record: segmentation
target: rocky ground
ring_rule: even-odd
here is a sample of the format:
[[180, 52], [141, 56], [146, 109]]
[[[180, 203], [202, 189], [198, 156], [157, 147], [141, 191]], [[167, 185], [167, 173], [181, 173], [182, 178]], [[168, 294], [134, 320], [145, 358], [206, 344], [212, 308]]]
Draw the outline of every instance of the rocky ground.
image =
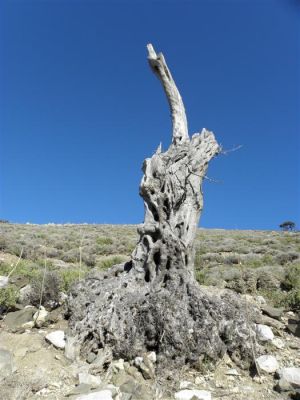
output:
[[[300, 398], [300, 328], [297, 299], [300, 240], [299, 233], [222, 231], [199, 231], [197, 242], [196, 273], [204, 291], [234, 290], [239, 292], [249, 305], [254, 304], [260, 311], [257, 321], [256, 339], [253, 345], [253, 367], [251, 371], [241, 369], [226, 355], [215, 367], [205, 362], [196, 371], [186, 367], [181, 370], [172, 371], [163, 378], [156, 373], [155, 353], [142, 354], [134, 360], [109, 360], [106, 354], [101, 352], [89, 360], [76, 359], [72, 353], [72, 344], [65, 341], [64, 334], [68, 328], [64, 304], [68, 287], [74, 280], [79, 279], [92, 268], [108, 268], [109, 264], [102, 261], [115, 257], [128, 257], [136, 238], [133, 227], [81, 226], [82, 231], [75, 226], [38, 226], [5, 224], [0, 229], [1, 236], [0, 273], [2, 311], [0, 324], [0, 398], [9, 400], [18, 399], [80, 399], [84, 400], [101, 399], [129, 400], [166, 399], [224, 399], [243, 400]], [[52, 302], [46, 296], [42, 300], [43, 305], [38, 313], [39, 302], [33, 301], [40, 296], [27, 295], [32, 287], [38, 289], [35, 282], [43, 277], [44, 261], [41, 245], [51, 250], [52, 257], [47, 253], [46, 271], [56, 274], [53, 282], [60, 285], [57, 292], [53, 292], [49, 283], [48, 295], [55, 297]], [[263, 355], [257, 356], [255, 352], [256, 343], [263, 346]], [[18, 256], [23, 248], [23, 255], [18, 264]], [[74, 259], [69, 258], [72, 250]], [[5, 279], [13, 269], [9, 279]]]

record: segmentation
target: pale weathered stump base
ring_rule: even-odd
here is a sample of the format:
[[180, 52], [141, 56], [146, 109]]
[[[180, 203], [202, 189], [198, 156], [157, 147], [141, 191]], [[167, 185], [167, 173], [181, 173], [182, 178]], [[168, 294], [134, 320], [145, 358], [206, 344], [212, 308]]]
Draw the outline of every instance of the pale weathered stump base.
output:
[[114, 359], [131, 360], [149, 351], [156, 351], [158, 370], [169, 370], [175, 367], [181, 367], [187, 364], [196, 368], [207, 362], [214, 363], [227, 352], [234, 361], [242, 367], [248, 368], [253, 359], [253, 349], [254, 327], [253, 322], [254, 310], [248, 305], [247, 316], [245, 302], [237, 295], [226, 290], [221, 296], [211, 296], [201, 289], [196, 281], [183, 271], [167, 280], [159, 291], [152, 291], [150, 284], [141, 279], [134, 269], [130, 269], [130, 264], [117, 266], [106, 272], [97, 272], [75, 286], [70, 294], [68, 305], [70, 319], [69, 323], [72, 334], [81, 347], [81, 357], [88, 358], [90, 353], [96, 354], [103, 348], [109, 351]]

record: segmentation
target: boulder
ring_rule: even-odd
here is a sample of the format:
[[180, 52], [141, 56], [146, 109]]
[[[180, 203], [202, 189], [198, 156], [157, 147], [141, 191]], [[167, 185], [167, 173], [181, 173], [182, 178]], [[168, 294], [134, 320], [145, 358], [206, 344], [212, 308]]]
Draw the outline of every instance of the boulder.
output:
[[79, 384], [83, 384], [90, 385], [92, 388], [96, 388], [100, 386], [101, 382], [101, 378], [99, 376], [95, 376], [90, 374], [86, 372], [80, 372], [78, 375]]
[[211, 393], [207, 391], [203, 390], [190, 389], [186, 389], [175, 393], [175, 399], [178, 400], [203, 400], [211, 400]]
[[261, 308], [262, 312], [270, 317], [275, 319], [280, 320], [281, 317], [283, 313], [284, 309], [285, 308], [277, 308], [267, 305], [263, 305]]
[[292, 388], [296, 389], [300, 389], [300, 368], [294, 367], [287, 367], [278, 370], [277, 373], [280, 379], [281, 381], [281, 379], [288, 383]]
[[18, 311], [8, 313], [5, 318], [4, 322], [7, 327], [12, 330], [24, 327], [25, 324], [32, 321], [33, 320], [33, 316], [36, 310], [36, 308], [32, 306], [28, 306], [23, 309]]
[[63, 349], [65, 348], [65, 336], [64, 331], [60, 330], [59, 330], [51, 332], [47, 335], [46, 336], [46, 340], [55, 346], [56, 348]]
[[14, 372], [16, 369], [14, 365], [14, 362], [12, 354], [9, 351], [5, 349], [0, 349], [0, 382], [5, 378]]
[[277, 370], [279, 369], [279, 365], [275, 357], [271, 355], [262, 355], [256, 359], [256, 362], [259, 368], [259, 370], [268, 373], [273, 373]]
[[263, 341], [261, 342], [267, 341], [271, 341], [274, 339], [274, 335], [270, 327], [266, 325], [258, 324], [256, 328], [256, 332], [258, 340]]

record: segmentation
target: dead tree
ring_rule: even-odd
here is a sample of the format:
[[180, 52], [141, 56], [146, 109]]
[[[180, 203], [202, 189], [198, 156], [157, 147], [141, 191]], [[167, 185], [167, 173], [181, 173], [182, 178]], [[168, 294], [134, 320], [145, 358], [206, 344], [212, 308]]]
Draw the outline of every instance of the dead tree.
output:
[[158, 359], [158, 366], [168, 367], [181, 366], [187, 363], [193, 365], [201, 364], [205, 360], [216, 361], [226, 352], [243, 366], [249, 365], [253, 352], [251, 338], [253, 334], [252, 309], [248, 308], [247, 319], [244, 312], [245, 306], [242, 300], [236, 295], [227, 291], [218, 291], [214, 296], [196, 283], [193, 270], [194, 253], [193, 244], [199, 219], [203, 205], [201, 186], [209, 161], [221, 150], [212, 133], [204, 129], [190, 138], [188, 134], [187, 120], [182, 99], [162, 54], [156, 54], [152, 46], [148, 44], [148, 60], [151, 68], [162, 84], [170, 106], [173, 125], [172, 142], [168, 150], [163, 153], [160, 145], [152, 157], [144, 161], [143, 169], [144, 173], [140, 187], [140, 194], [144, 200], [145, 208], [145, 222], [139, 229], [140, 238], [129, 263], [114, 266], [106, 272], [93, 271], [88, 277], [73, 287], [68, 300], [68, 311], [70, 319], [69, 339], [78, 344], [82, 357], [97, 356], [104, 351], [109, 353], [110, 357], [123, 358], [129, 360], [151, 350], [157, 351]]
[[193, 276], [194, 262], [194, 240], [203, 204], [201, 187], [209, 162], [219, 151], [219, 147], [212, 132], [203, 129], [201, 134], [196, 132], [190, 140], [188, 132], [187, 119], [182, 99], [162, 54], [156, 54], [151, 44], [148, 44], [148, 60], [152, 70], [162, 83], [170, 107], [173, 127], [172, 142], [168, 150], [163, 153], [160, 146], [152, 157], [144, 161], [143, 169], [144, 175], [140, 187], [140, 194], [144, 200], [145, 206], [145, 218], [143, 226], [139, 229], [140, 240], [133, 254], [133, 265], [135, 269], [145, 275], [146, 282], [151, 282], [152, 288], [157, 290], [164, 281], [170, 278], [170, 275], [181, 269], [187, 269]]

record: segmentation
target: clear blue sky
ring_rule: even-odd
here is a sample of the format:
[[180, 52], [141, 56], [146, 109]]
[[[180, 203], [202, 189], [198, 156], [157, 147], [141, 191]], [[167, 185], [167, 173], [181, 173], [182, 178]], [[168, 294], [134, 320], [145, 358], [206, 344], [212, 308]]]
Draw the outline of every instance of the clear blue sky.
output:
[[241, 144], [241, 150], [213, 159], [207, 175], [223, 183], [204, 182], [204, 210], [200, 225], [207, 228], [276, 229], [283, 220], [294, 220], [300, 227], [300, 145], [300, 5], [297, 0], [175, 1], [103, 1], [51, 1], [5, 0], [1, 3], [0, 106], [0, 218], [16, 222], [48, 223], [53, 222], [140, 223], [143, 219], [143, 204], [138, 194], [143, 159], [152, 155], [161, 140], [166, 150], [171, 138], [171, 125], [167, 103], [159, 83], [148, 67], [145, 46], [149, 41], [164, 54], [182, 95], [187, 111], [190, 133], [195, 133], [205, 127], [213, 131], [226, 150]]

